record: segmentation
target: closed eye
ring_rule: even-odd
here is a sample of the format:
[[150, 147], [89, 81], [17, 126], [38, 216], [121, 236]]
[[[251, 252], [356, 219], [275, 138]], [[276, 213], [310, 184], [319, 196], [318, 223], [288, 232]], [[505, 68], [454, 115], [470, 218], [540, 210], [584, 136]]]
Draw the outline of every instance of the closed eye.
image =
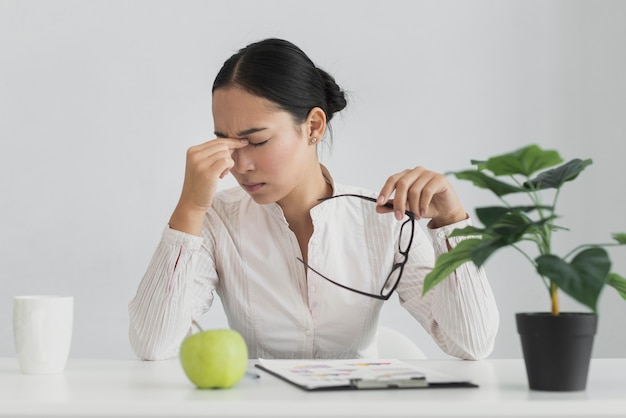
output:
[[253, 147], [259, 147], [265, 144], [269, 141], [269, 139], [261, 142], [255, 143], [249, 142], [249, 145]]

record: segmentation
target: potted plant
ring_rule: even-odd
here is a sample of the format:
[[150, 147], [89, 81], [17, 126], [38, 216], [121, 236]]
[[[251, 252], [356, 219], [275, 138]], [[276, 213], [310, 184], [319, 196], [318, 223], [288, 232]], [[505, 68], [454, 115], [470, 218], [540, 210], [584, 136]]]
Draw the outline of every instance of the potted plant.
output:
[[[470, 181], [477, 187], [489, 190], [499, 198], [503, 205], [476, 208], [476, 214], [483, 227], [471, 226], [456, 230], [450, 236], [467, 237], [450, 251], [438, 258], [433, 269], [425, 278], [423, 293], [430, 290], [462, 264], [472, 262], [480, 268], [499, 248], [512, 247], [519, 251], [533, 266], [546, 288], [552, 311], [544, 313], [516, 313], [516, 323], [521, 339], [530, 389], [564, 391], [585, 389], [592, 347], [597, 321], [597, 300], [604, 285], [613, 286], [626, 300], [626, 279], [611, 271], [611, 261], [604, 247], [626, 245], [626, 233], [613, 233], [613, 242], [598, 244], [581, 244], [561, 257], [552, 252], [552, 234], [566, 230], [556, 212], [557, 199], [563, 185], [574, 180], [593, 161], [574, 159], [564, 164], [558, 151], [541, 149], [538, 145], [529, 145], [519, 150], [482, 161], [471, 161], [475, 168], [451, 173], [459, 179]], [[559, 308], [559, 290], [589, 308], [591, 312], [561, 312]], [[530, 201], [524, 205], [512, 205], [509, 198], [512, 194], [526, 196]], [[544, 203], [547, 194], [552, 196], [551, 204]]]

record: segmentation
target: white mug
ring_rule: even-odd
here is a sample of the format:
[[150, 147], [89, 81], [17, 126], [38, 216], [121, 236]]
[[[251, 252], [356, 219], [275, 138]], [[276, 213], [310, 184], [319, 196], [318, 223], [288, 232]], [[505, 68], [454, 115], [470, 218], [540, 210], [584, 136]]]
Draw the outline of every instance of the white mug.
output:
[[68, 359], [72, 336], [73, 322], [73, 296], [33, 295], [31, 296], [15, 296], [14, 301], [14, 316], [13, 320], [14, 330], [15, 347], [20, 369], [23, 373], [32, 374], [38, 374], [61, 373], [64, 369]]

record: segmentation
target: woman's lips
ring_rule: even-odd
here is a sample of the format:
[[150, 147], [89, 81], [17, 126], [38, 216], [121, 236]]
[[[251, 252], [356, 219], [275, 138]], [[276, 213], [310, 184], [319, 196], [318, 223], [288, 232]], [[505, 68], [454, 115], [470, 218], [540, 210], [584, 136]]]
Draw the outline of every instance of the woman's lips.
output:
[[249, 193], [254, 193], [265, 185], [265, 183], [242, 183], [243, 188]]

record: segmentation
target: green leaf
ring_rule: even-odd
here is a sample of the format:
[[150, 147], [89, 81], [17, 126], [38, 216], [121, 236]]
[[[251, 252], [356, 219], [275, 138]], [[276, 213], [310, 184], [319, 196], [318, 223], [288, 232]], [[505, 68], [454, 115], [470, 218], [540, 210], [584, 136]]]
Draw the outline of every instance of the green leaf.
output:
[[485, 167], [497, 176], [506, 175], [521, 175], [529, 177], [534, 173], [540, 170], [554, 166], [562, 162], [562, 159], [556, 150], [543, 150], [536, 145], [529, 145], [514, 152], [490, 158], [486, 162]]
[[477, 267], [481, 267], [493, 253], [499, 249], [510, 245], [506, 240], [501, 237], [491, 238], [484, 239], [470, 251], [470, 256], [472, 261]]
[[472, 226], [467, 226], [463, 228], [454, 229], [450, 234], [449, 237], [459, 237], [480, 236], [484, 234], [485, 233], [485, 229], [479, 228]]
[[502, 218], [485, 230], [487, 234], [494, 237], [499, 237], [503, 239], [505, 243], [512, 244], [522, 239], [525, 234], [538, 234], [537, 229], [541, 227], [548, 219], [534, 221], [529, 218], [523, 213], [516, 212], [507, 214]]
[[626, 244], [626, 233], [615, 233], [611, 236], [620, 244]]
[[476, 213], [479, 220], [487, 227], [489, 227], [495, 224], [499, 221], [506, 215], [510, 213], [529, 212], [540, 209], [552, 210], [554, 207], [541, 205], [539, 206], [516, 206], [512, 207], [498, 206], [482, 207], [476, 209]]
[[475, 160], [473, 159], [469, 162], [473, 165], [477, 166], [478, 171], [479, 170], [481, 170], [485, 169], [486, 160]]
[[477, 244], [470, 253], [471, 260], [479, 267], [483, 265], [498, 249], [505, 247], [510, 246], [531, 236], [537, 236], [543, 226], [550, 219], [545, 219], [537, 221], [533, 221], [522, 213], [515, 212], [506, 214], [496, 222], [485, 229], [481, 243]]
[[451, 173], [459, 179], [471, 181], [476, 186], [480, 188], [487, 189], [491, 191], [498, 196], [502, 196], [513, 193], [526, 192], [523, 188], [500, 181], [478, 170], [467, 170], [453, 173]]
[[437, 259], [433, 268], [426, 276], [424, 280], [423, 295], [429, 291], [435, 286], [455, 271], [460, 266], [467, 262], [471, 261], [470, 252], [481, 240], [477, 239], [467, 239], [462, 241], [448, 252], [440, 255]]
[[484, 229], [472, 227], [466, 227], [460, 230], [456, 230], [449, 236], [482, 236], [478, 243], [475, 243], [469, 255], [470, 259], [480, 268], [494, 252], [503, 247], [509, 246], [517, 242], [525, 239], [530, 235], [537, 235], [544, 224], [552, 218], [549, 218], [537, 221], [533, 221], [523, 214], [524, 213], [507, 213], [491, 225]]
[[626, 279], [622, 277], [615, 273], [610, 273], [608, 277], [608, 279], [607, 284], [615, 288], [622, 298], [626, 299]]
[[570, 263], [554, 255], [543, 255], [536, 258], [537, 268], [538, 273], [548, 278], [566, 293], [579, 302], [596, 312], [598, 297], [607, 279], [611, 264], [606, 250], [598, 247], [594, 247], [582, 251], [575, 256]]
[[575, 179], [587, 166], [593, 164], [591, 159], [584, 160], [574, 159], [563, 165], [554, 169], [548, 170], [540, 174], [535, 178], [523, 184], [525, 188], [531, 190], [541, 190], [551, 188], [560, 188], [564, 183]]
[[489, 227], [493, 225], [501, 219], [512, 210], [508, 207], [502, 206], [491, 206], [487, 207], [476, 208], [476, 212], [477, 216], [481, 223], [487, 227]]

